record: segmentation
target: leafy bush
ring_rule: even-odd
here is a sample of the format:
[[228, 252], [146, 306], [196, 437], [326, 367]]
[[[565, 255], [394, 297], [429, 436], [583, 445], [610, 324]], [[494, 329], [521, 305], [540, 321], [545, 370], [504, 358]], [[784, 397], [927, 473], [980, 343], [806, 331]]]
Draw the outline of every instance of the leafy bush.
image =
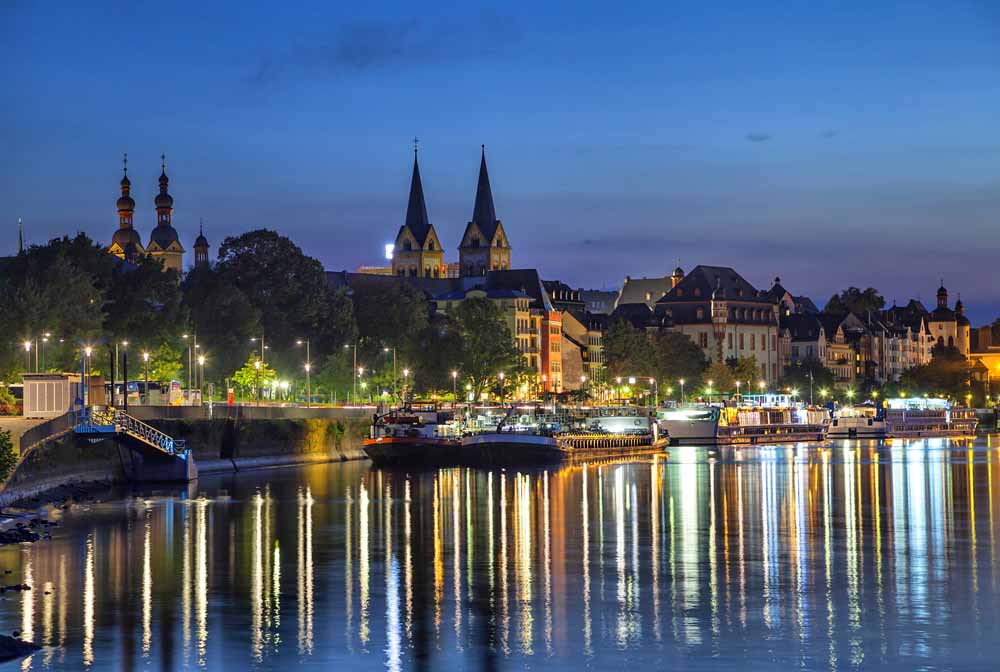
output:
[[19, 415], [19, 410], [17, 401], [11, 393], [6, 387], [0, 387], [0, 415]]
[[6, 480], [13, 470], [17, 462], [17, 456], [15, 453], [9, 430], [0, 430], [0, 482]]

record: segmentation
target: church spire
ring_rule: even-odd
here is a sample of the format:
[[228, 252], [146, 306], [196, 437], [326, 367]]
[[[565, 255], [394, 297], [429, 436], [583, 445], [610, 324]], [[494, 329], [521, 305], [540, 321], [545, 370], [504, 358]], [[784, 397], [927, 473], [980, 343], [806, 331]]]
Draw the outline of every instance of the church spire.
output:
[[423, 244], [430, 228], [417, 158], [417, 139], [414, 143], [414, 160], [410, 191], [405, 223], [405, 227], [410, 230], [419, 243]]
[[496, 225], [497, 220], [494, 205], [488, 173], [485, 157], [485, 145], [481, 145], [482, 154], [476, 195], [472, 220], [479, 228], [487, 239], [492, 238]]
[[22, 220], [19, 216], [18, 221], [18, 254], [20, 255], [24, 253], [23, 228]]

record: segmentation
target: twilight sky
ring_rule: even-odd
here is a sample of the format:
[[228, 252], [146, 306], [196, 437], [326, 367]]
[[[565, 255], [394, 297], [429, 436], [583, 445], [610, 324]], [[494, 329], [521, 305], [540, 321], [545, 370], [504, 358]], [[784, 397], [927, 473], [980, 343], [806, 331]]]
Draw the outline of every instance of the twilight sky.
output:
[[586, 287], [618, 287], [624, 276], [665, 275], [678, 263], [732, 265], [759, 288], [779, 274], [785, 287], [823, 303], [832, 292], [848, 285], [877, 286], [890, 301], [918, 297], [931, 305], [940, 276], [953, 293], [961, 292], [974, 325], [1000, 314], [996, 262], [1000, 254], [1000, 4], [992, 0], [927, 0], [907, 3], [804, 0], [685, 2], [377, 2], [88, 2], [1, 0], [0, 143], [5, 158], [0, 186], [1, 255], [15, 250], [17, 216], [23, 216], [29, 243], [80, 230], [106, 243], [115, 229], [121, 152], [129, 152], [137, 228], [145, 240], [151, 230], [160, 152], [166, 152], [178, 231], [189, 248], [202, 216], [210, 243], [253, 227], [277, 228], [334, 271], [379, 262], [404, 218], [414, 135], [420, 138], [422, 174], [430, 218], [452, 258], [473, 206], [480, 143], [486, 144], [496, 208], [511, 240], [514, 267], [539, 267], [544, 277]]

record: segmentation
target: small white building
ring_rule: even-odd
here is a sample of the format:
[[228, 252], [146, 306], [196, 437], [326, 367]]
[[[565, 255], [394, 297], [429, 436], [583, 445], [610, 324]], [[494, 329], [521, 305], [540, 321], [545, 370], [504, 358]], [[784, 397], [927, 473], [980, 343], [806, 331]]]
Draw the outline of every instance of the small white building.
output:
[[61, 373], [24, 373], [23, 378], [24, 385], [23, 398], [24, 418], [47, 418], [60, 416], [72, 410], [74, 405], [81, 396], [81, 374]]

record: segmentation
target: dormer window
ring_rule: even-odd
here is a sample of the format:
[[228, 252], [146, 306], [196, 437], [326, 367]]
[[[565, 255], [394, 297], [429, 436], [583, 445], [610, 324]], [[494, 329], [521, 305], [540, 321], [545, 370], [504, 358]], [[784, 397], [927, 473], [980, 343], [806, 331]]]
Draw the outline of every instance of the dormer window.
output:
[[701, 320], [704, 318], [704, 310], [701, 306], [696, 309], [696, 319]]
[[693, 291], [695, 297], [699, 297], [701, 296], [701, 292], [700, 288], [696, 287]]
[[430, 251], [434, 251], [435, 249], [435, 245], [433, 241], [428, 241], [428, 245], [427, 249]]
[[476, 236], [471, 239], [471, 247], [475, 248], [479, 248], [480, 246], [480, 240], [478, 236]]
[[412, 245], [410, 240], [405, 240], [403, 243], [403, 250], [407, 251], [411, 251], [412, 249]]
[[684, 290], [681, 288], [677, 288], [676, 291], [676, 296], [679, 297], [683, 297], [684, 295]]

